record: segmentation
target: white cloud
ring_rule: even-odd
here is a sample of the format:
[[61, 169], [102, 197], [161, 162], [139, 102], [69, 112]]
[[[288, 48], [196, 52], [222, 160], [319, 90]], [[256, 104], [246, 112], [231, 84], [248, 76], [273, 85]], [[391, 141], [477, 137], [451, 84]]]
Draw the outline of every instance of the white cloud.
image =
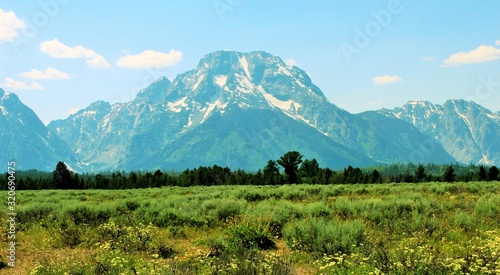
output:
[[432, 57], [427, 56], [425, 57], [421, 60], [428, 62], [434, 61], [435, 59], [436, 58]]
[[298, 64], [296, 60], [292, 58], [290, 58], [283, 61], [287, 64], [285, 65], [287, 65], [291, 67], [292, 66], [298, 66]]
[[137, 69], [157, 68], [170, 66], [176, 64], [182, 60], [182, 52], [178, 51], [172, 50], [168, 53], [157, 52], [152, 50], [146, 50], [139, 54], [135, 55], [127, 55], [123, 56], [118, 60], [116, 64], [121, 67]]
[[104, 57], [100, 55], [89, 49], [87, 49], [81, 46], [77, 46], [71, 47], [61, 43], [58, 39], [54, 39], [54, 40], [42, 42], [40, 45], [40, 51], [49, 55], [54, 58], [60, 58], [73, 59], [80, 58], [85, 59], [88, 66], [94, 68], [107, 68], [111, 66], [105, 59]]
[[40, 80], [45, 79], [70, 79], [69, 75], [63, 72], [53, 68], [49, 67], [44, 72], [34, 69], [29, 72], [25, 72], [21, 73], [21, 76], [25, 78], [32, 79]]
[[2, 85], [7, 88], [15, 90], [43, 90], [44, 88], [43, 86], [35, 82], [30, 83], [20, 82], [22, 81], [17, 81], [11, 78], [5, 78], [5, 80], [3, 84]]
[[395, 83], [402, 81], [402, 78], [398, 76], [392, 75], [394, 76], [388, 75], [384, 75], [386, 76], [379, 76], [375, 77], [372, 79], [373, 83], [380, 85], [383, 85]]
[[462, 64], [481, 63], [495, 60], [500, 58], [500, 49], [490, 46], [481, 45], [477, 48], [471, 51], [467, 52], [459, 52], [452, 55], [443, 61], [442, 67], [448, 67], [457, 66]]
[[18, 32], [17, 31], [26, 27], [26, 24], [21, 19], [17, 18], [17, 17], [13, 11], [8, 11], [6, 12], [1, 9], [0, 10], [0, 41], [11, 41], [18, 36]]
[[498, 46], [500, 46], [500, 40], [498, 40], [494, 43]]

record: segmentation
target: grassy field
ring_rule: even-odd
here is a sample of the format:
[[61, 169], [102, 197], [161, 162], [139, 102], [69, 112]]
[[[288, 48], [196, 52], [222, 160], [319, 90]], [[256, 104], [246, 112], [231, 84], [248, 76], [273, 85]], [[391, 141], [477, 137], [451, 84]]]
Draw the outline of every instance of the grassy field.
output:
[[[16, 267], [0, 269], [0, 274], [352, 274], [451, 274], [500, 274], [500, 182], [470, 182], [463, 183], [380, 184], [374, 185], [318, 185], [177, 187], [128, 190], [73, 190], [17, 191]], [[3, 245], [7, 247], [7, 223], [2, 229]], [[7, 261], [3, 251], [2, 261]]]

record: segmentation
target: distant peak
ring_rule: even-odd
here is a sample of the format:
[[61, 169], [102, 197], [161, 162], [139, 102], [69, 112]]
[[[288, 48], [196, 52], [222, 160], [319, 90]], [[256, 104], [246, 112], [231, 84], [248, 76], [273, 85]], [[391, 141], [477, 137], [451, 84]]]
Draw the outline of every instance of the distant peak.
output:
[[168, 83], [170, 84], [171, 81], [165, 76], [163, 76], [161, 77], [154, 82], [153, 84], [157, 84]]
[[93, 102], [90, 106], [86, 108], [86, 110], [91, 111], [106, 110], [110, 109], [111, 107], [110, 103], [102, 100], [98, 100], [100, 101]]
[[13, 93], [0, 89], [0, 100], [5, 100], [14, 101], [20, 101], [18, 97], [15, 93]]
[[412, 100], [408, 101], [408, 104], [411, 105], [425, 105], [430, 104], [430, 102], [422, 100]]
[[243, 57], [252, 58], [276, 58], [280, 60], [279, 57], [273, 55], [264, 51], [256, 51], [248, 52], [246, 53], [233, 50], [222, 50], [220, 51], [216, 51], [208, 54], [201, 60], [200, 64], [202, 64], [204, 60], [205, 61], [212, 61], [229, 60], [238, 59]]
[[462, 99], [450, 99], [448, 100], [447, 101], [447, 102], [456, 103], [467, 103], [467, 101]]
[[8, 98], [10, 94], [11, 93], [7, 92], [0, 88], [0, 99], [3, 100]]

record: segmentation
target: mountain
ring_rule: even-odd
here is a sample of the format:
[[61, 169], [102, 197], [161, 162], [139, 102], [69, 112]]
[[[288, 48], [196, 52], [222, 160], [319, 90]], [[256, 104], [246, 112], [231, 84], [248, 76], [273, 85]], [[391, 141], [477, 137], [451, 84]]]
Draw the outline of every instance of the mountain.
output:
[[412, 101], [400, 108], [396, 108], [392, 110], [384, 109], [378, 112], [390, 117], [394, 117], [411, 123], [430, 138], [439, 142], [446, 150], [451, 155], [458, 161], [463, 163], [500, 165], [500, 117], [499, 112], [493, 113], [489, 110], [473, 102], [468, 102], [464, 100], [448, 100], [442, 105], [435, 105], [426, 101]]
[[[295, 66], [287, 66], [279, 57], [263, 52], [242, 53], [233, 51], [220, 51], [206, 55], [195, 69], [179, 75], [172, 81], [162, 78], [140, 92], [133, 101], [111, 105], [100, 100], [66, 119], [51, 122], [48, 127], [69, 145], [78, 155], [89, 171], [125, 169], [181, 169], [203, 165], [218, 165], [255, 170], [262, 168], [268, 159], [276, 159], [287, 151], [298, 150], [307, 158], [316, 158], [322, 166], [341, 168], [347, 165], [366, 166], [378, 163], [407, 162], [415, 160], [415, 154], [424, 162], [454, 162], [453, 158], [436, 142], [420, 132], [413, 126], [398, 119], [375, 113], [353, 115], [330, 103], [318, 87], [313, 84], [307, 73]], [[431, 151], [425, 144], [432, 143]]]
[[76, 156], [64, 141], [61, 140], [51, 131], [47, 129], [43, 123], [33, 111], [22, 103], [16, 95], [0, 89], [0, 144], [2, 144], [2, 150], [0, 150], [0, 163], [6, 163], [12, 160], [16, 162], [16, 168], [21, 170], [36, 169], [50, 171], [54, 169], [58, 161], [63, 160], [71, 167], [78, 169], [78, 165]]

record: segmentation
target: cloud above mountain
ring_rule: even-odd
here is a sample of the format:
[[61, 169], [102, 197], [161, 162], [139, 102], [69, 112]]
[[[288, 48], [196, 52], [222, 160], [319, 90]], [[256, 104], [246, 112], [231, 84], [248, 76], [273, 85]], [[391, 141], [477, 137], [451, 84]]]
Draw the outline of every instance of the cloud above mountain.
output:
[[380, 85], [384, 85], [396, 83], [402, 81], [402, 78], [396, 75], [385, 75], [383, 76], [378, 76], [373, 78], [372, 80], [374, 84]]
[[57, 39], [52, 40], [43, 42], [40, 45], [40, 51], [49, 55], [54, 58], [71, 59], [85, 59], [87, 65], [92, 68], [107, 68], [111, 66], [105, 58], [92, 50], [86, 48], [82, 46], [75, 46], [71, 47], [66, 45], [62, 43]]
[[0, 8], [0, 41], [11, 41], [19, 35], [18, 30], [27, 27], [23, 20], [19, 19], [13, 11], [4, 11]]
[[[443, 61], [442, 67], [453, 67], [465, 64], [480, 63], [487, 62], [495, 60], [500, 59], [500, 49], [493, 46], [482, 45], [477, 48], [468, 52], [463, 52], [463, 51], [453, 54], [449, 57]], [[496, 45], [500, 45], [500, 41], [496, 41]]]
[[34, 82], [28, 83], [20, 81], [17, 81], [11, 78], [5, 78], [4, 83], [0, 84], [4, 87], [9, 89], [18, 90], [43, 90], [44, 88], [43, 86], [38, 83]]
[[43, 72], [39, 70], [34, 69], [28, 72], [25, 72], [21, 73], [21, 76], [28, 79], [40, 80], [53, 79], [60, 79], [58, 80], [66, 79], [70, 79], [69, 75], [63, 72], [53, 68], [49, 67]]
[[142, 69], [155, 68], [166, 67], [178, 64], [182, 59], [182, 52], [171, 49], [170, 52], [166, 53], [149, 50], [144, 51], [136, 55], [126, 55], [121, 57], [117, 62], [117, 66], [126, 68], [137, 69]]

